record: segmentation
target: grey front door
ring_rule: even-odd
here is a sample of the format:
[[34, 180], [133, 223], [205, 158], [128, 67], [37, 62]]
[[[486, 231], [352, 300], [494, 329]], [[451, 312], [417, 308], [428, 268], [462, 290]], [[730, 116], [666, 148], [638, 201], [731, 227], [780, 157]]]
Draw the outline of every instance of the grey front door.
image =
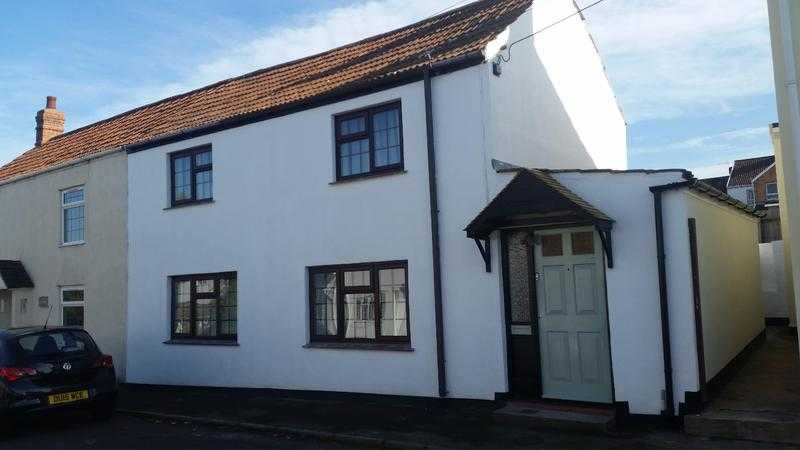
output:
[[546, 398], [593, 402], [611, 403], [612, 399], [610, 359], [604, 279], [605, 273], [601, 243], [597, 233], [592, 227], [540, 231], [536, 233], [534, 255], [538, 318], [538, 332], [541, 352], [542, 382], [542, 397]]
[[11, 291], [7, 290], [0, 290], [0, 329], [10, 328], [12, 319], [11, 315], [12, 311], [11, 298]]

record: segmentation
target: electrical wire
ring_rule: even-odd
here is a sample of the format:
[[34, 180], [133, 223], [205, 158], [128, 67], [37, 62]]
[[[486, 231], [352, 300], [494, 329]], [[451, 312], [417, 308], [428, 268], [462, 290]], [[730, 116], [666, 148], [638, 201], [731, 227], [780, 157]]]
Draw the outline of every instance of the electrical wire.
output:
[[515, 41], [508, 45], [507, 50], [508, 50], [506, 58], [502, 54], [498, 54], [499, 59], [506, 63], [511, 60], [511, 48], [516, 44], [532, 37], [557, 25], [605, 1], [606, 0], [598, 0], [584, 7], [579, 9], [575, 12], [534, 32]]

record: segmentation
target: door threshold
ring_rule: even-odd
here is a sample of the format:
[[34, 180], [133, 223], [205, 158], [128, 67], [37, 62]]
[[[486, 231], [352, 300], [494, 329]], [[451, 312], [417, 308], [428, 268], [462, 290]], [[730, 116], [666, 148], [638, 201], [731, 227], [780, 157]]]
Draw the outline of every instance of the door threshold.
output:
[[546, 400], [510, 400], [502, 407], [494, 412], [495, 419], [501, 422], [540, 428], [580, 431], [607, 432], [612, 429], [615, 423], [615, 416], [614, 409], [609, 405], [591, 404]]

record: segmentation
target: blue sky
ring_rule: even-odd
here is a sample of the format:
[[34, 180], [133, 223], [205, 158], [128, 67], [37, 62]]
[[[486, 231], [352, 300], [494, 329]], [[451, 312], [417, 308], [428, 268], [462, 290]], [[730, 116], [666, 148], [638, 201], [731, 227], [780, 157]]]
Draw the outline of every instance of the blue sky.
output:
[[[261, 0], [123, 1], [49, 2], [44, 1], [5, 2], [0, 26], [0, 114], [0, 164], [31, 147], [34, 134], [34, 116], [48, 94], [59, 96], [59, 108], [67, 113], [67, 129], [76, 128], [142, 104], [252, 70], [324, 50], [410, 23], [461, 2], [454, 0], [326, 0], [266, 1]], [[764, 0], [607, 0], [585, 13], [588, 27], [596, 41], [629, 126], [629, 158], [631, 168], [686, 167], [705, 177], [724, 173], [730, 160], [772, 153], [767, 127], [776, 117], [766, 5]]]

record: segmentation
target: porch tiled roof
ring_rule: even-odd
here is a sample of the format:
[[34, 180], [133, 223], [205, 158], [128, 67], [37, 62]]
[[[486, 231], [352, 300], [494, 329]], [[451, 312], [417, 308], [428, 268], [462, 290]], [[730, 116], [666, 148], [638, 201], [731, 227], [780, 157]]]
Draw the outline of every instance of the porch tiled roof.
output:
[[24, 153], [0, 169], [0, 181], [15, 178], [97, 153], [187, 132], [259, 113], [284, 110], [290, 107], [300, 107], [320, 98], [326, 98], [337, 93], [411, 75], [435, 64], [480, 57], [485, 46], [531, 6], [532, 0], [481, 0], [427, 19], [409, 26], [319, 54], [219, 82], [203, 88], [159, 101], [66, 133]]

